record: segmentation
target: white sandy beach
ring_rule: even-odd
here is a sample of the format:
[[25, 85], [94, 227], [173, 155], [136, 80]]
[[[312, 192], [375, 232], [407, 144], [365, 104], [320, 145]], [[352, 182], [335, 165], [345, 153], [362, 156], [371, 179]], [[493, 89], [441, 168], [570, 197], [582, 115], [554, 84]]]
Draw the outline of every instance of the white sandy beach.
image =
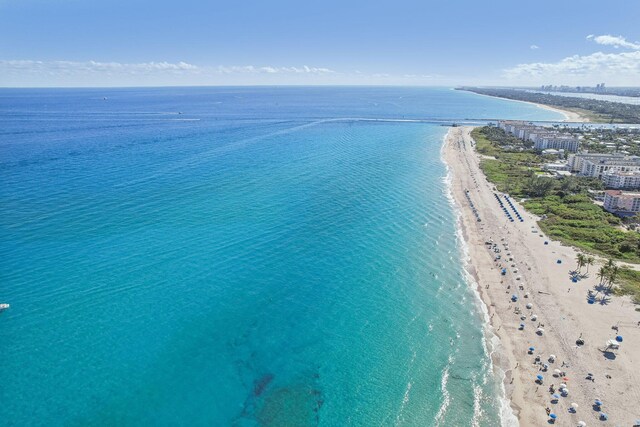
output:
[[[595, 304], [587, 304], [587, 291], [599, 285], [596, 276], [599, 265], [590, 266], [590, 276], [574, 284], [570, 279], [569, 271], [575, 269], [577, 251], [541, 235], [536, 223], [538, 218], [528, 213], [513, 199], [514, 204], [524, 218], [524, 222], [509, 222], [495, 198], [492, 184], [487, 181], [479, 168], [479, 157], [472, 146], [469, 127], [450, 128], [445, 141], [443, 156], [450, 169], [452, 195], [461, 212], [461, 228], [469, 250], [469, 270], [477, 281], [480, 294], [488, 309], [492, 328], [500, 339], [500, 347], [494, 356], [494, 363], [506, 372], [505, 385], [507, 397], [522, 426], [539, 426], [548, 424], [547, 408], [557, 415], [556, 426], [575, 426], [582, 420], [589, 426], [602, 425], [631, 426], [640, 416], [640, 313], [627, 297], [613, 297], [602, 302], [600, 293]], [[557, 389], [565, 381], [569, 394], [552, 404], [550, 385]], [[618, 350], [603, 352], [606, 342], [619, 334], [625, 339]], [[593, 406], [596, 398], [603, 400], [602, 409], [610, 420], [603, 424]], [[554, 376], [554, 369], [561, 369], [568, 380]], [[481, 221], [477, 221], [468, 201], [474, 204]], [[484, 242], [491, 240], [496, 244], [497, 253]], [[579, 405], [575, 413], [570, 413], [571, 402]], [[536, 375], [543, 375], [542, 385], [535, 382]], [[586, 343], [577, 347], [576, 341], [580, 336]], [[517, 303], [510, 300], [513, 293], [519, 296]], [[554, 363], [548, 361], [550, 354], [557, 356]], [[541, 371], [542, 363], [548, 364], [548, 371]], [[535, 333], [538, 327], [545, 329], [542, 335]], [[588, 373], [594, 374], [593, 381], [586, 379]], [[501, 268], [507, 268], [506, 276], [501, 275]], [[535, 356], [540, 356], [540, 363], [535, 363]], [[531, 355], [528, 351], [529, 347], [535, 348]], [[524, 330], [519, 329], [521, 323], [525, 324]], [[525, 308], [530, 302], [532, 309]]]
[[484, 96], [497, 99], [506, 100], [514, 102], [519, 102], [534, 105], [540, 108], [552, 111], [561, 114], [565, 117], [563, 121], [572, 122], [590, 122], [590, 120], [576, 112], [547, 105], [528, 101], [517, 100], [505, 98], [483, 94], [472, 92], [476, 95], [480, 96]]

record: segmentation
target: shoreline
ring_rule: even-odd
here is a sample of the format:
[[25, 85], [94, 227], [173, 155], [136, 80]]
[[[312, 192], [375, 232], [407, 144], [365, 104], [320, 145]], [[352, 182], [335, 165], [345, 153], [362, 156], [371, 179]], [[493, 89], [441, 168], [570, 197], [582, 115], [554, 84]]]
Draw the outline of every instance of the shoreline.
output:
[[[615, 297], [605, 304], [588, 305], [585, 297], [587, 289], [597, 285], [597, 266], [593, 266], [593, 274], [577, 283], [570, 283], [568, 272], [574, 265], [576, 250], [540, 236], [536, 217], [528, 213], [513, 199], [514, 204], [526, 220], [522, 223], [509, 223], [495, 199], [493, 185], [487, 181], [479, 168], [479, 158], [472, 146], [469, 127], [450, 128], [444, 140], [441, 156], [447, 167], [448, 190], [456, 211], [457, 238], [461, 239], [461, 255], [470, 286], [474, 288], [484, 308], [487, 323], [485, 336], [495, 375], [502, 381], [501, 392], [509, 410], [501, 409], [502, 425], [545, 425], [548, 420], [545, 410], [548, 406], [558, 417], [556, 425], [576, 425], [581, 419], [591, 425], [599, 420], [591, 405], [595, 398], [603, 399], [610, 420], [623, 425], [631, 425], [640, 415], [633, 402], [640, 401], [640, 374], [634, 373], [640, 363], [640, 330], [640, 315], [627, 297]], [[567, 387], [572, 393], [552, 404], [548, 386], [553, 383], [557, 388], [563, 380], [553, 376], [554, 369], [562, 368], [568, 375]], [[611, 361], [599, 349], [618, 332], [610, 330], [616, 324], [625, 340]], [[512, 255], [513, 261], [503, 267], [502, 260], [495, 261], [496, 252], [490, 251], [483, 242], [493, 239], [502, 256]], [[471, 198], [483, 222], [477, 221], [468, 204], [466, 193]], [[540, 364], [533, 364], [535, 355], [540, 355], [542, 363], [549, 363], [548, 371], [540, 372]], [[535, 333], [537, 323], [544, 323], [544, 333], [540, 336]], [[571, 402], [579, 404], [576, 415], [568, 412]], [[578, 347], [574, 344], [582, 332], [585, 346]], [[545, 377], [542, 386], [533, 382], [539, 373]], [[595, 382], [584, 379], [589, 372], [595, 373]], [[511, 294], [519, 294], [519, 302], [513, 303], [510, 299]], [[549, 354], [556, 355], [556, 363], [546, 362]], [[500, 275], [500, 269], [505, 267], [509, 270], [505, 276]], [[533, 355], [527, 354], [530, 346], [537, 348]], [[532, 311], [523, 307], [528, 303], [534, 304]], [[537, 322], [531, 322], [530, 317], [535, 313]], [[523, 331], [518, 329], [521, 322], [526, 325]], [[538, 233], [530, 232], [533, 225]]]
[[446, 185], [448, 198], [454, 212], [456, 232], [456, 237], [459, 247], [459, 253], [462, 258], [462, 267], [467, 285], [471, 288], [475, 301], [482, 314], [483, 326], [483, 338], [485, 351], [490, 360], [492, 373], [496, 376], [496, 383], [499, 388], [499, 415], [502, 427], [516, 427], [520, 424], [511, 400], [507, 395], [506, 385], [510, 378], [508, 374], [509, 366], [504, 359], [504, 352], [501, 347], [501, 340], [494, 327], [489, 311], [489, 305], [484, 298], [479, 279], [471, 258], [469, 241], [463, 221], [462, 208], [454, 196], [453, 187], [453, 172], [445, 158], [447, 145], [451, 130], [449, 130], [443, 139], [441, 150], [441, 159], [446, 169]]
[[465, 91], [479, 96], [483, 96], [502, 100], [523, 103], [533, 105], [539, 108], [556, 112], [563, 115], [565, 117], [564, 120], [559, 120], [562, 122], [572, 122], [591, 123], [590, 119], [576, 112], [570, 110], [566, 110], [561, 108], [544, 104], [537, 103], [529, 101], [517, 100], [478, 93], [470, 91]]

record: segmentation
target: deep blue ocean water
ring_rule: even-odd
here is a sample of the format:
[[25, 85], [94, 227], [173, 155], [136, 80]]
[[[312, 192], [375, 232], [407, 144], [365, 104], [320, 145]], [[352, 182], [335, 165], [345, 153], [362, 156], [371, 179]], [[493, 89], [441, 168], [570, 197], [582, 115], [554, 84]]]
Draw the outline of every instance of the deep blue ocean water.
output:
[[558, 114], [524, 104], [440, 88], [282, 88], [44, 89], [0, 89], [0, 301], [12, 304], [0, 317], [0, 424], [7, 425], [407, 426], [498, 425], [499, 379], [492, 371], [483, 336], [483, 315], [463, 271], [455, 228], [455, 213], [448, 199], [440, 148], [447, 128], [437, 124], [363, 119], [482, 118], [559, 119]]

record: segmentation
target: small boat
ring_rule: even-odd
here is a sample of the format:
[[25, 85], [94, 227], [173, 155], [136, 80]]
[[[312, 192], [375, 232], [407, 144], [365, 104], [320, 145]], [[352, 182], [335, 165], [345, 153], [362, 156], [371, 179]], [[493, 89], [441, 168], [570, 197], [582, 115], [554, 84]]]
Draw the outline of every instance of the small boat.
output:
[[0, 311], [6, 310], [6, 309], [10, 308], [10, 305], [5, 303], [1, 304], [0, 305]]

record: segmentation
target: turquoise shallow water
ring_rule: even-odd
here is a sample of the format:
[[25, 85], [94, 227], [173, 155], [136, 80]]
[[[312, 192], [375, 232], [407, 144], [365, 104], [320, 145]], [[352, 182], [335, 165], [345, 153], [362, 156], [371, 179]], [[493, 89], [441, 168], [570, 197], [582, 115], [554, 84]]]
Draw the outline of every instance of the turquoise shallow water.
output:
[[557, 114], [526, 105], [442, 89], [394, 88], [173, 88], [163, 89], [57, 90], [0, 90], [0, 302], [11, 302], [11, 309], [0, 315], [0, 419], [4, 425], [230, 425], [235, 426], [498, 425], [499, 394], [483, 341], [482, 317], [459, 262], [460, 247], [455, 237], [455, 215], [448, 199], [440, 148], [446, 128], [435, 124], [365, 121], [359, 119], [496, 117], [557, 119]]

